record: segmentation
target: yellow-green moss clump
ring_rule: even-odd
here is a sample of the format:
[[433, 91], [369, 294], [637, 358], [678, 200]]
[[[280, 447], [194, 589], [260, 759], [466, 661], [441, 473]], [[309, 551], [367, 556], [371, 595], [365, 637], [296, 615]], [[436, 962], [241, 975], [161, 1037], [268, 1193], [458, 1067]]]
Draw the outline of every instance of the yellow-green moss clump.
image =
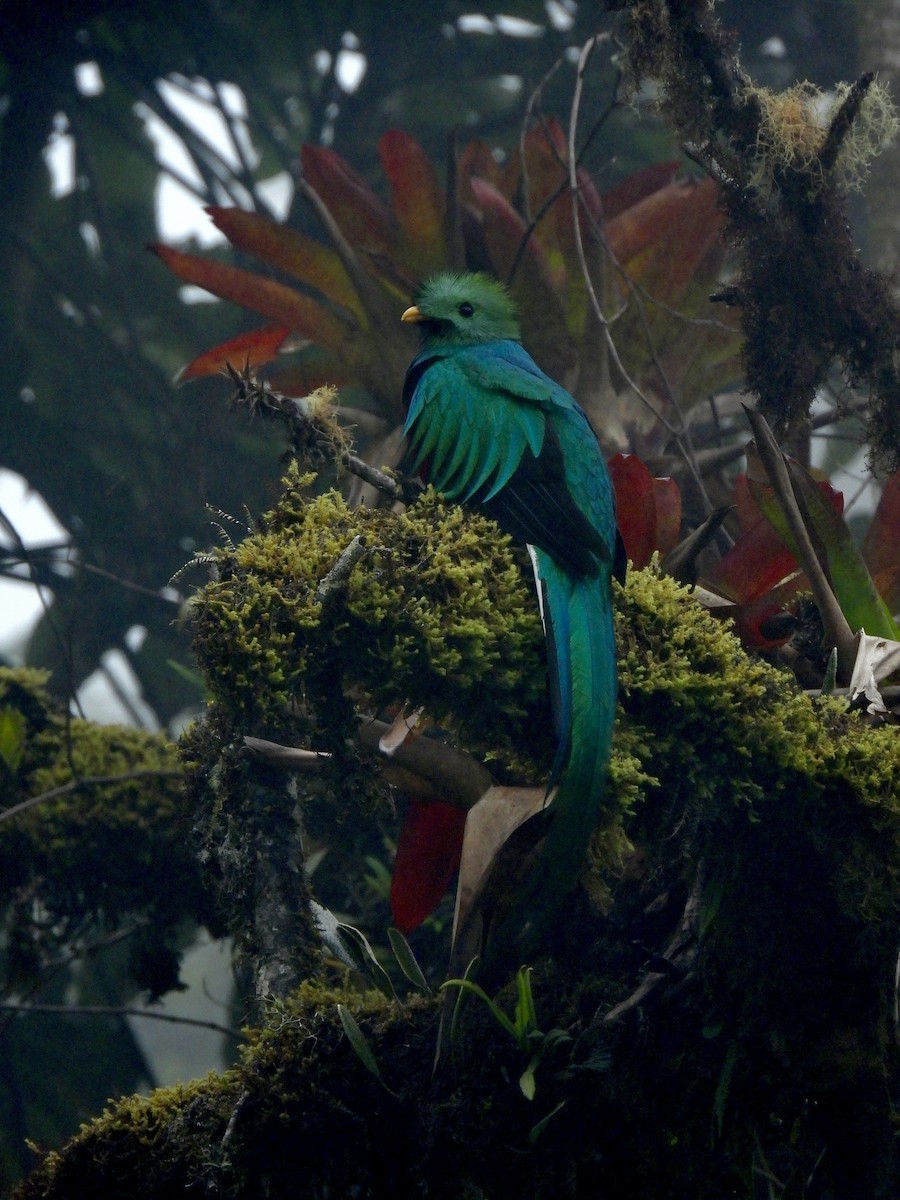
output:
[[[900, 901], [900, 741], [896, 728], [874, 728], [838, 701], [805, 697], [789, 676], [747, 655], [730, 632], [670, 579], [635, 571], [617, 594], [621, 694], [612, 778], [633, 850], [615, 873], [601, 843], [603, 914], [574, 898], [571, 921], [560, 930], [555, 963], [535, 963], [535, 993], [541, 1029], [562, 1028], [570, 1035], [538, 1069], [536, 1100], [526, 1102], [516, 1084], [525, 1060], [482, 1003], [468, 1005], [462, 1052], [434, 1083], [430, 1077], [437, 1011], [425, 1001], [401, 1008], [307, 985], [294, 1000], [271, 1007], [234, 1072], [143, 1101], [124, 1100], [40, 1169], [19, 1193], [21, 1200], [97, 1195], [155, 1200], [175, 1194], [270, 1198], [337, 1195], [463, 1197], [597, 1197], [752, 1197], [760, 1170], [774, 1174], [799, 1195], [812, 1174], [823, 1196], [900, 1194], [894, 1102], [900, 1079], [891, 1007]], [[400, 603], [354, 633], [359, 654], [372, 642], [376, 660], [391, 657], [394, 617], [406, 622], [407, 605]], [[354, 1006], [382, 1077], [368, 1071], [335, 1019], [338, 1001]], [[313, 503], [338, 515], [335, 539], [315, 582], [353, 531], [332, 498]], [[609, 1023], [603, 1016], [637, 989], [650, 971], [657, 982], [627, 1014]], [[404, 518], [385, 515], [378, 526], [380, 543], [395, 549]], [[353, 620], [336, 604], [327, 649]], [[667, 968], [659, 956], [679, 926], [684, 937]], [[290, 584], [313, 614], [309, 581]], [[505, 546], [493, 539], [485, 558], [507, 562]], [[424, 510], [446, 532], [445, 517], [427, 497]], [[300, 675], [282, 693], [282, 702], [303, 686]]]
[[139, 926], [131, 942], [135, 983], [158, 995], [177, 983], [177, 957], [174, 947], [184, 921], [210, 914], [189, 842], [191, 823], [175, 748], [162, 737], [119, 726], [104, 726], [66, 717], [49, 701], [42, 672], [0, 668], [0, 720], [15, 734], [0, 765], [0, 803], [5, 810], [45, 793], [55, 793], [0, 823], [0, 891], [6, 989], [28, 981], [47, 959], [71, 950], [85, 928], [116, 928], [128, 918]]
[[[310, 718], [310, 731], [328, 737], [321, 709], [336, 710], [335, 687], [369, 711], [398, 704], [425, 705], [432, 718], [447, 722], [472, 743], [495, 750], [514, 745], [525, 722], [547, 709], [539, 613], [517, 554], [492, 522], [445, 504], [429, 491], [402, 513], [349, 508], [337, 491], [309, 495], [309, 479], [292, 467], [277, 507], [263, 518], [262, 527], [233, 549], [219, 553], [220, 578], [204, 588], [195, 605], [195, 649], [214, 698], [245, 731], [263, 735], [265, 728], [284, 725], [287, 713]], [[354, 537], [362, 536], [366, 549], [343, 586], [328, 601], [317, 598], [318, 589]]]

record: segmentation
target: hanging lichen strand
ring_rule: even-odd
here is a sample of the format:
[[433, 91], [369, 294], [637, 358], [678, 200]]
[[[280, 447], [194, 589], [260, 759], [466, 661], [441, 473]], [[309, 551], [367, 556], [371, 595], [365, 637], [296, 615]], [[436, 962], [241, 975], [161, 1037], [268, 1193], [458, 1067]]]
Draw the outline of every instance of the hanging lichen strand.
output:
[[625, 12], [629, 62], [636, 81], [649, 76], [661, 83], [660, 108], [675, 127], [685, 149], [717, 178], [729, 220], [728, 237], [740, 255], [736, 278], [720, 298], [741, 308], [746, 380], [782, 441], [801, 433], [811, 402], [833, 363], [842, 368], [850, 382], [871, 388], [872, 412], [867, 433], [877, 465], [889, 471], [900, 465], [900, 379], [895, 355], [900, 339], [900, 313], [887, 277], [862, 267], [847, 216], [846, 190], [863, 180], [869, 159], [897, 134], [897, 114], [884, 89], [868, 74], [851, 84], [840, 84], [831, 98], [804, 82], [779, 95], [755, 85], [739, 66], [731, 36], [718, 24], [709, 1], [637, 0], [606, 5]]

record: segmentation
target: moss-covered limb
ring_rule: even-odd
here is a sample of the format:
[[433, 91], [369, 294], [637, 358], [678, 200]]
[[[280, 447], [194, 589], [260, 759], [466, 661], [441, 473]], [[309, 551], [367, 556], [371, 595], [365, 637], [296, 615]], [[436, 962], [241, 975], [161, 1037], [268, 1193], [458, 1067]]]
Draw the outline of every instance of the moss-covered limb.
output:
[[781, 438], [802, 434], [812, 399], [836, 360], [853, 381], [871, 388], [872, 406], [868, 435], [878, 461], [888, 470], [900, 463], [900, 383], [895, 359], [900, 333], [900, 312], [887, 277], [862, 267], [847, 218], [845, 189], [863, 180], [869, 160], [897, 133], [897, 116], [885, 90], [869, 76], [839, 87], [829, 117], [823, 118], [822, 94], [805, 82], [777, 95], [754, 84], [741, 69], [730, 37], [717, 20], [709, 0], [634, 0], [609, 6], [624, 10], [631, 65], [636, 77], [651, 76], [662, 84], [661, 108], [691, 153], [706, 164], [721, 184], [722, 201], [730, 218], [728, 235], [738, 253], [739, 268], [732, 292], [741, 303], [746, 379]]
[[[782, 1181], [785, 1195], [800, 1194], [809, 1177], [827, 1200], [900, 1195], [896, 1142], [900, 1064], [892, 1026], [892, 992], [900, 905], [900, 738], [895, 727], [874, 728], [837, 701], [805, 697], [790, 676], [746, 655], [736, 638], [671, 579], [634, 571], [617, 595], [622, 705], [611, 773], [620, 815], [598, 833], [584, 890], [577, 892], [550, 959], [535, 964], [534, 991], [541, 1032], [561, 1028], [571, 1036], [538, 1067], [536, 1100], [526, 1102], [516, 1083], [526, 1064], [512, 1040], [477, 999], [469, 1002], [454, 1055], [434, 1085], [429, 1081], [438, 1011], [423, 1001], [399, 1009], [381, 1000], [304, 985], [290, 1001], [269, 1005], [240, 1068], [183, 1089], [120, 1103], [38, 1171], [20, 1193], [21, 1200], [101, 1194], [151, 1200], [172, 1195], [282, 1197], [351, 1194], [544, 1198], [551, 1196], [717, 1200], [725, 1194], [753, 1200], [764, 1171]], [[351, 1006], [374, 1054], [384, 1082], [368, 1072], [342, 1032], [335, 1010], [338, 1002]], [[699, 910], [684, 930], [697, 939], [692, 954], [661, 963], [692, 892]], [[614, 1022], [603, 1018], [638, 987], [649, 970], [665, 978]], [[396, 604], [370, 637], [389, 655]], [[531, 1145], [529, 1133], [562, 1103]]]
[[187, 920], [216, 923], [210, 898], [204, 887], [190, 844], [191, 813], [186, 802], [175, 748], [161, 737], [118, 726], [102, 726], [66, 717], [46, 695], [44, 673], [0, 668], [0, 708], [23, 715], [21, 754], [14, 768], [0, 763], [0, 796], [5, 809], [54, 791], [56, 795], [19, 811], [0, 824], [0, 899], [3, 915], [5, 988], [16, 987], [33, 978], [48, 961], [77, 952], [84, 937], [134, 924], [131, 961], [136, 985], [158, 995], [177, 983], [180, 936]]
[[302, 824], [294, 782], [282, 772], [267, 766], [245, 750], [216, 711], [184, 737], [181, 754], [194, 767], [189, 793], [195, 812], [195, 841], [209, 880], [216, 885], [220, 910], [234, 937], [239, 958], [252, 969], [257, 997], [284, 996], [320, 969], [320, 936], [311, 919], [308, 889], [303, 870]]

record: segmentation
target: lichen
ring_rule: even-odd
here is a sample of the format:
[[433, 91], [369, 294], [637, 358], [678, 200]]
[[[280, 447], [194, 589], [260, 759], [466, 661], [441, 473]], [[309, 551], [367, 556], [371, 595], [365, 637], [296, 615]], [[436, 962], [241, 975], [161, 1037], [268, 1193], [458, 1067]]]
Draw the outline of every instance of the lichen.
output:
[[[820, 158], [831, 121], [852, 90], [848, 83], [838, 83], [832, 94], [826, 94], [807, 80], [780, 92], [760, 87], [751, 88], [751, 93], [759, 105], [760, 119], [756, 143], [756, 169], [750, 180], [752, 186], [766, 193], [774, 187], [776, 178], [786, 170], [802, 171], [822, 186], [827, 181]], [[882, 85], [875, 83], [867, 90], [855, 119], [842, 140], [835, 164], [836, 173], [847, 188], [859, 190], [867, 174], [871, 160], [896, 138], [898, 127], [897, 113], [889, 94]]]

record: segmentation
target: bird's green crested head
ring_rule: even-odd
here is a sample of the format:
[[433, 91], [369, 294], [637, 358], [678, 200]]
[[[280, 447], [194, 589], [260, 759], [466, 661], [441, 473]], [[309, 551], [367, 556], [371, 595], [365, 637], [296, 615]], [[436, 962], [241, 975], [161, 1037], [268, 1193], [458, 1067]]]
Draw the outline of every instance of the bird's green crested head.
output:
[[466, 345], [501, 339], [521, 340], [514, 304], [503, 285], [485, 274], [444, 272], [433, 276], [422, 287], [413, 306], [402, 313], [402, 320], [419, 323], [425, 343], [445, 343], [451, 345]]

